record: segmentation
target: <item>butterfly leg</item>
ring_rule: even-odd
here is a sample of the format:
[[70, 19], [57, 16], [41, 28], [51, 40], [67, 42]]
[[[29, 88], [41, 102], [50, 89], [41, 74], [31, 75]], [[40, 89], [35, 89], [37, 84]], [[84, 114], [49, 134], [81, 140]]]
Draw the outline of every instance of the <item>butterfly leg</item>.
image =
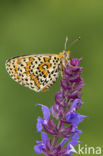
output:
[[61, 63], [60, 70], [61, 77], [63, 77], [63, 65]]

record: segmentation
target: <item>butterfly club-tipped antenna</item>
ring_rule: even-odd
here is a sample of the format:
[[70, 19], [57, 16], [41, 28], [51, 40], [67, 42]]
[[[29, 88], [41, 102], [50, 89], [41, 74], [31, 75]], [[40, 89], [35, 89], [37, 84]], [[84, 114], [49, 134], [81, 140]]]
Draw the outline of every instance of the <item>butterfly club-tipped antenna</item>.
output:
[[67, 46], [68, 40], [68, 36], [66, 36], [66, 38], [64, 48], [65, 52], [67, 50]]
[[79, 36], [73, 41], [72, 42], [70, 46], [70, 50], [71, 49], [73, 45], [79, 41], [80, 41], [80, 36]]

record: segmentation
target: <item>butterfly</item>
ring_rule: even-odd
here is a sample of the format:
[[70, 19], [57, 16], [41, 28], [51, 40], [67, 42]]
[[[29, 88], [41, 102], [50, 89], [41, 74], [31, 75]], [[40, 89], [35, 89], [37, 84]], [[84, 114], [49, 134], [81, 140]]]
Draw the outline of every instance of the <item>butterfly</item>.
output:
[[41, 91], [45, 91], [52, 86], [59, 76], [60, 72], [64, 70], [63, 69], [68, 61], [69, 55], [70, 55], [70, 51], [66, 50], [68, 51], [64, 51], [58, 54], [42, 54], [26, 55], [14, 57], [6, 61], [6, 67], [7, 71], [12, 78], [16, 81], [22, 85], [26, 87], [28, 87], [33, 90], [37, 92]]

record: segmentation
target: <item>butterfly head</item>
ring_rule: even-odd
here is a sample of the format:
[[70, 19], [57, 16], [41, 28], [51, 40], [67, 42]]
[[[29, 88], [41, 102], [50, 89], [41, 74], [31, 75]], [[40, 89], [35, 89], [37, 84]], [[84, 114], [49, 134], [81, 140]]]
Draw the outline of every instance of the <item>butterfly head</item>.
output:
[[67, 51], [63, 51], [63, 54], [67, 60], [70, 56], [70, 51], [68, 49]]

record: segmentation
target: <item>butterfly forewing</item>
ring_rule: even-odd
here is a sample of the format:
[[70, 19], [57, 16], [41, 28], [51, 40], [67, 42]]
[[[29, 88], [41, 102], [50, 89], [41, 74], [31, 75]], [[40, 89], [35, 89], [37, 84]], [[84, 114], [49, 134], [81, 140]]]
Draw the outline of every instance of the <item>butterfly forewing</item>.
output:
[[11, 59], [6, 62], [6, 66], [7, 70], [11, 77], [22, 85], [23, 85], [38, 92], [42, 90], [44, 90], [48, 88], [55, 82], [59, 75], [60, 70], [61, 60], [60, 56], [55, 54], [49, 55], [44, 54], [42, 55], [32, 55], [16, 57]]

